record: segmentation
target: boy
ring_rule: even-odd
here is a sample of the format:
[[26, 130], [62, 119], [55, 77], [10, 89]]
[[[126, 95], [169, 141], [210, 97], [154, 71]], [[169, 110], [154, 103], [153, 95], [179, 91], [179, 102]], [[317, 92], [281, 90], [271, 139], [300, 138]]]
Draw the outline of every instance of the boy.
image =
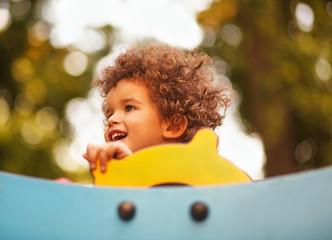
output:
[[155, 145], [173, 142], [188, 142], [200, 128], [207, 127], [213, 129], [222, 124], [223, 117], [218, 112], [221, 106], [226, 110], [231, 101], [225, 91], [229, 89], [214, 86], [212, 68], [208, 63], [213, 61], [206, 54], [197, 52], [187, 53], [181, 49], [164, 45], [153, 45], [147, 48], [139, 46], [131, 48], [117, 58], [114, 65], [106, 67], [99, 78], [94, 81], [101, 89], [104, 100], [103, 108], [106, 118], [106, 126], [104, 136], [106, 144], [102, 145], [89, 144], [83, 157], [88, 160], [92, 171], [96, 166], [96, 160], [100, 158], [100, 168], [102, 172], [106, 171], [106, 162], [112, 158], [119, 159], [124, 158], [139, 150]]

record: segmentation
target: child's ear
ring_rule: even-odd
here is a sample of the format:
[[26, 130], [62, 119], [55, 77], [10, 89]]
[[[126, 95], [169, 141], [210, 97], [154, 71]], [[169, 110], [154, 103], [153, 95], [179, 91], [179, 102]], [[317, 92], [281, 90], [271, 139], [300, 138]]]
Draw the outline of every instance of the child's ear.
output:
[[163, 137], [166, 139], [175, 139], [181, 137], [187, 128], [188, 124], [188, 122], [187, 118], [183, 115], [179, 114], [175, 114], [166, 121], [165, 122]]

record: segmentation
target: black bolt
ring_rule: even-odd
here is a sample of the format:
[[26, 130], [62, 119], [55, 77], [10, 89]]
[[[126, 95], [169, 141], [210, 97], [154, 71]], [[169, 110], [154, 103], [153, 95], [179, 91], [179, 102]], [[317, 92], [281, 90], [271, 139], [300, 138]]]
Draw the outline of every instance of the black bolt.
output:
[[118, 208], [118, 213], [121, 219], [127, 221], [131, 220], [134, 217], [135, 213], [135, 205], [130, 202], [125, 201], [121, 203], [120, 204]]
[[206, 204], [202, 202], [195, 202], [191, 207], [191, 215], [193, 218], [194, 219], [198, 221], [202, 221], [205, 220], [208, 215], [208, 208]]

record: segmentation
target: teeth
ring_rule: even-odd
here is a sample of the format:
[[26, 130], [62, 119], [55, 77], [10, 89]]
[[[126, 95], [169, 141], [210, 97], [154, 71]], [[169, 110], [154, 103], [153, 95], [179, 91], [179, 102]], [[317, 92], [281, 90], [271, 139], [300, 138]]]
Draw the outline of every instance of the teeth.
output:
[[127, 134], [121, 133], [114, 133], [112, 136], [112, 141], [120, 140], [121, 139], [127, 136], [125, 135]]

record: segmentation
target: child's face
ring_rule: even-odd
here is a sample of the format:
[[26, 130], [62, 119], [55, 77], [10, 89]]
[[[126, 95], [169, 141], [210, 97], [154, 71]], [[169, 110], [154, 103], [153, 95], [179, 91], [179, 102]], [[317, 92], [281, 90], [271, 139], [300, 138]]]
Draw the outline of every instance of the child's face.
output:
[[163, 132], [164, 122], [161, 117], [156, 105], [152, 101], [150, 97], [149, 91], [146, 86], [139, 82], [124, 79], [124, 80], [119, 81], [115, 87], [107, 94], [105, 110], [108, 124], [105, 130], [104, 137], [106, 142], [117, 141], [122, 141], [134, 152], [143, 148], [166, 142], [163, 136]]

